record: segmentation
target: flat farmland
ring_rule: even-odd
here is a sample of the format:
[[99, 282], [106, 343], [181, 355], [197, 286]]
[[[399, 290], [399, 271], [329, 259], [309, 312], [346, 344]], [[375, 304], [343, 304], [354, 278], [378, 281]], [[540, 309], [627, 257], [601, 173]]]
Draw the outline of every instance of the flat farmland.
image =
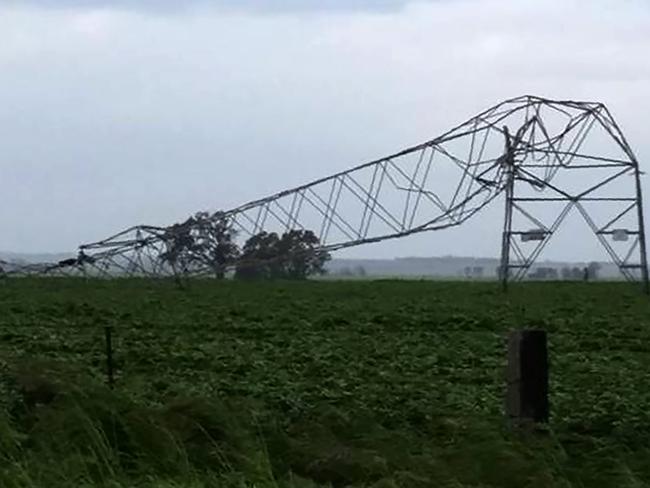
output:
[[[632, 285], [621, 283], [533, 283], [518, 285], [504, 295], [494, 283], [465, 283], [421, 281], [324, 281], [255, 283], [190, 281], [181, 289], [172, 282], [135, 280], [19, 279], [0, 283], [0, 350], [6, 437], [13, 440], [4, 460], [8, 486], [45, 486], [58, 476], [58, 487], [81, 482], [114, 486], [645, 486], [649, 483], [650, 407], [650, 300]], [[503, 414], [507, 332], [521, 328], [542, 328], [548, 332], [551, 369], [551, 422], [545, 432], [523, 438], [504, 429]], [[115, 384], [112, 391], [106, 387], [105, 327], [112, 329]]]

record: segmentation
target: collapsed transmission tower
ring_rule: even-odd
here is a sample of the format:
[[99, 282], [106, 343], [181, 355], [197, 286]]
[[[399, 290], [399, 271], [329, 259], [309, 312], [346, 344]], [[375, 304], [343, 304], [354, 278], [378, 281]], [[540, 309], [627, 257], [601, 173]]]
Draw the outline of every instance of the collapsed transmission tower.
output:
[[[642, 281], [648, 290], [648, 276], [639, 164], [623, 134], [606, 107], [602, 103], [550, 100], [531, 95], [503, 101], [440, 136], [392, 155], [213, 215], [242, 241], [264, 232], [285, 232], [291, 230], [312, 230], [317, 236], [320, 250], [328, 251], [461, 225], [501, 195], [505, 193], [505, 210], [500, 273], [502, 284], [523, 279], [541, 252], [572, 210], [576, 209], [625, 278], [631, 281]], [[200, 258], [180, 268], [165, 258], [175, 238], [194, 224], [191, 219], [186, 224], [167, 227], [143, 226], [133, 227], [101, 241], [80, 246], [78, 257], [51, 264], [42, 264], [13, 269], [7, 273], [103, 276], [139, 276], [202, 275], [215, 273], [214, 264]], [[237, 260], [219, 264], [221, 273], [237, 266]]]

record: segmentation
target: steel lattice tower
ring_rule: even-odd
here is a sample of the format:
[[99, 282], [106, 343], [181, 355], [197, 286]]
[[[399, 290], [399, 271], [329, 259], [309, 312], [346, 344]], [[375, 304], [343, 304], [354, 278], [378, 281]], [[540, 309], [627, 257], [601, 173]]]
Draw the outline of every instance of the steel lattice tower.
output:
[[[322, 250], [329, 251], [458, 226], [474, 216], [503, 193], [505, 197], [505, 216], [502, 236], [500, 278], [505, 288], [510, 281], [521, 281], [571, 211], [577, 211], [623, 275], [628, 281], [641, 281], [649, 293], [639, 162], [608, 109], [602, 103], [552, 100], [525, 95], [499, 103], [440, 136], [394, 154], [225, 211], [213, 213], [211, 218], [231, 229], [241, 242], [261, 232], [285, 232], [289, 230], [314, 230]], [[101, 276], [164, 276], [221, 274], [237, 266], [236, 261], [219, 264], [219, 269], [200, 256], [181, 267], [172, 265], [163, 258], [179, 232], [200, 232], [191, 221], [168, 227], [137, 225], [106, 239], [80, 246], [78, 257], [56, 263], [17, 267], [4, 262], [5, 273]]]

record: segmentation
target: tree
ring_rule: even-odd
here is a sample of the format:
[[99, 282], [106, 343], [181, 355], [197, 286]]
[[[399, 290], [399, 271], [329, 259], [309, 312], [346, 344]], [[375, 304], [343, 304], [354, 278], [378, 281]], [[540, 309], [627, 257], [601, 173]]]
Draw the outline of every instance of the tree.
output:
[[262, 232], [251, 237], [245, 244], [237, 268], [236, 277], [243, 279], [304, 279], [312, 274], [325, 274], [324, 264], [331, 258], [328, 253], [320, 249], [320, 242], [317, 236], [310, 230], [290, 230], [279, 236], [275, 233]]
[[591, 261], [588, 265], [587, 268], [587, 278], [590, 280], [597, 280], [599, 276], [599, 274], [601, 267], [602, 267], [600, 263]]
[[235, 242], [236, 232], [231, 228], [230, 222], [224, 217], [222, 211], [211, 215], [204, 212], [195, 214], [193, 220], [193, 232], [196, 249], [195, 260], [211, 268], [218, 279], [223, 279], [225, 275], [225, 270], [228, 264], [232, 263], [239, 257], [239, 248]]
[[239, 279], [269, 279], [275, 277], [278, 273], [278, 265], [277, 261], [280, 239], [276, 233], [261, 232], [248, 239], [244, 245], [239, 261], [237, 265], [235, 277]]
[[313, 231], [309, 230], [291, 230], [283, 234], [279, 242], [279, 254], [281, 265], [280, 275], [284, 278], [295, 279], [304, 279], [308, 276], [316, 274], [325, 274], [324, 264], [332, 258], [328, 253], [319, 249], [320, 245], [320, 241]]
[[[482, 278], [484, 274], [484, 268], [481, 266], [466, 266], [464, 269], [464, 276], [469, 279], [476, 278]], [[497, 270], [498, 272], [498, 267]]]
[[[556, 268], [550, 267], [538, 267], [528, 276], [532, 279], [547, 280], [557, 280], [559, 276]], [[568, 269], [569, 268], [563, 268], [563, 276], [566, 280], [564, 269]], [[569, 269], [569, 274], [569, 276], [571, 272]]]
[[367, 275], [366, 269], [363, 266], [359, 265], [355, 267], [355, 274], [360, 277], [366, 277]]
[[161, 260], [171, 266], [175, 273], [184, 273], [188, 270], [194, 250], [195, 246], [188, 220], [187, 222], [174, 224], [166, 229], [163, 239], [166, 249], [160, 256]]
[[174, 225], [168, 228], [163, 238], [166, 244], [166, 251], [161, 255], [161, 259], [170, 264], [175, 271], [187, 272], [192, 266], [209, 267], [218, 279], [224, 278], [227, 265], [234, 262], [239, 255], [239, 249], [235, 242], [236, 232], [232, 229], [228, 220], [221, 211], [211, 214], [205, 212], [199, 212], [182, 223]]

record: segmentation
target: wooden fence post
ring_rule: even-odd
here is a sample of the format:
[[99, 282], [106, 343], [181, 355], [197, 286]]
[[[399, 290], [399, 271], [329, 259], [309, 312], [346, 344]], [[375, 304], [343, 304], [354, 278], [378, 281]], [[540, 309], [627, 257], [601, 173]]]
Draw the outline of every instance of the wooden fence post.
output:
[[549, 417], [548, 382], [548, 366], [547, 333], [542, 330], [519, 330], [510, 333], [508, 340], [507, 388], [506, 405], [506, 413], [509, 423], [513, 427], [548, 422]]

